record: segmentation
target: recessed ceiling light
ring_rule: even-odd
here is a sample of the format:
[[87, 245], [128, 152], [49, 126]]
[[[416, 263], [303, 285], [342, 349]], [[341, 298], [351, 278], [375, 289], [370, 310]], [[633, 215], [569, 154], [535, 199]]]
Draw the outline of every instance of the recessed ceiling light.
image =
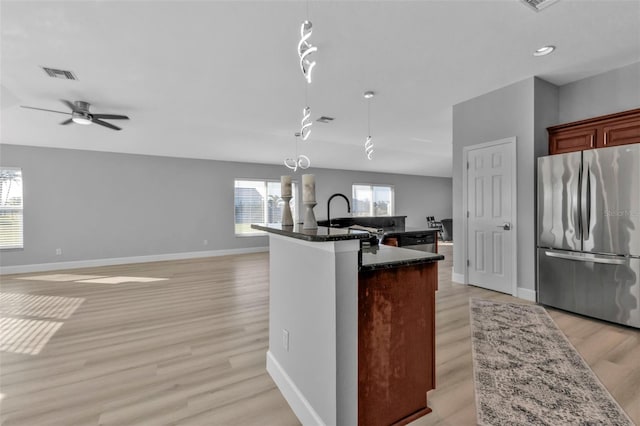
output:
[[547, 55], [551, 53], [555, 50], [555, 46], [551, 45], [547, 45], [540, 48], [534, 51], [533, 55], [536, 56], [543, 56]]

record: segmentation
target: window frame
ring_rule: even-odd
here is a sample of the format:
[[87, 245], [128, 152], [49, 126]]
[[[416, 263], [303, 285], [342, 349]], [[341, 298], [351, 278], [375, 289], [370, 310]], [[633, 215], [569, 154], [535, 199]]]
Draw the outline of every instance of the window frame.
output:
[[[236, 197], [235, 192], [237, 181], [263, 183], [266, 196], [264, 197], [263, 204], [264, 211], [263, 218], [266, 222], [257, 222], [255, 223], [266, 224], [268, 213], [269, 189], [269, 184], [276, 184], [280, 187], [281, 183], [280, 179], [262, 178], [234, 178], [234, 216], [234, 226], [233, 228], [235, 237], [239, 237], [241, 238], [248, 237], [265, 236], [268, 234], [264, 231], [251, 229], [251, 231], [238, 233], [237, 229], [236, 214], [235, 210], [236, 204]], [[298, 204], [298, 182], [292, 179], [292, 214], [295, 223], [299, 211]], [[281, 217], [278, 222], [270, 222], [273, 223], [280, 223]], [[280, 193], [279, 200], [282, 200]]]
[[[353, 217], [390, 217], [395, 215], [395, 185], [387, 184], [359, 183], [352, 183], [352, 194], [351, 198]], [[388, 215], [380, 216], [376, 215], [374, 205], [375, 201], [373, 196], [375, 187], [389, 189], [390, 191], [390, 210]], [[371, 198], [368, 214], [363, 215], [359, 215], [355, 212], [356, 208], [355, 188], [358, 186], [368, 186], [371, 192]]]
[[[21, 167], [7, 166], [0, 166], [0, 177], [4, 171], [17, 171], [20, 173], [21, 189], [20, 197], [21, 201], [21, 205], [19, 207], [11, 206], [2, 206], [0, 203], [0, 214], [7, 212], [19, 212], [20, 216], [20, 244], [4, 246], [0, 245], [0, 251], [11, 250], [20, 250], [24, 249], [24, 186], [23, 171]], [[0, 238], [0, 242], [3, 240]]]

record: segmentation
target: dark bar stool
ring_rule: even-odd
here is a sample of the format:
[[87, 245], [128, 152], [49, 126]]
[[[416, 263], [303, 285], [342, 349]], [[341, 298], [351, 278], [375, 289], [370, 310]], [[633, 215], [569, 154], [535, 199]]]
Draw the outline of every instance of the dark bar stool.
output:
[[451, 241], [453, 240], [452, 227], [452, 219], [448, 218], [450, 219], [443, 219], [441, 220], [442, 240], [445, 241]]
[[436, 221], [434, 216], [428, 216], [426, 217], [427, 223], [429, 228], [436, 228], [438, 229], [437, 233], [438, 239], [443, 240], [443, 227], [441, 222], [440, 221]]

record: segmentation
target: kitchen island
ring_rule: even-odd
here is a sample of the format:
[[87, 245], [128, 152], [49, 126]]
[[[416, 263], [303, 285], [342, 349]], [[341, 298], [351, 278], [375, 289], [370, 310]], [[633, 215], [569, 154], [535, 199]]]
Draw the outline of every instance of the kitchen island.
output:
[[[439, 228], [432, 228], [428, 226], [422, 227], [408, 227], [405, 223], [406, 216], [370, 217], [356, 216], [358, 217], [340, 217], [331, 219], [331, 227], [346, 228], [355, 226], [363, 229], [367, 229], [374, 233], [383, 244], [399, 247], [406, 247], [411, 249], [437, 253], [437, 247], [438, 233], [442, 230]], [[318, 221], [318, 225], [325, 226], [329, 226], [329, 220]]]
[[437, 254], [383, 246], [360, 250], [360, 240], [370, 239], [370, 233], [356, 230], [320, 227], [316, 230], [305, 230], [300, 226], [252, 225], [252, 228], [269, 232], [270, 256], [270, 283], [269, 350], [267, 354], [267, 370], [302, 424], [349, 425], [404, 424], [430, 411], [427, 405], [426, 392], [434, 387], [434, 293], [437, 288], [437, 262], [444, 257]]

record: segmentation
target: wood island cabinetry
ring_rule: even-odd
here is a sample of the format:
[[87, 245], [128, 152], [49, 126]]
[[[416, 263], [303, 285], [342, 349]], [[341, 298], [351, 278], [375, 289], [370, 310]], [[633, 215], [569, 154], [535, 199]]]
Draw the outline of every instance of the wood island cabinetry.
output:
[[433, 263], [359, 272], [358, 373], [358, 426], [404, 425], [430, 412], [427, 402], [427, 392], [435, 388], [435, 292], [437, 288], [437, 263]]
[[589, 119], [548, 127], [549, 139], [549, 154], [559, 154], [583, 150], [636, 143], [640, 143], [640, 108], [627, 111]]

